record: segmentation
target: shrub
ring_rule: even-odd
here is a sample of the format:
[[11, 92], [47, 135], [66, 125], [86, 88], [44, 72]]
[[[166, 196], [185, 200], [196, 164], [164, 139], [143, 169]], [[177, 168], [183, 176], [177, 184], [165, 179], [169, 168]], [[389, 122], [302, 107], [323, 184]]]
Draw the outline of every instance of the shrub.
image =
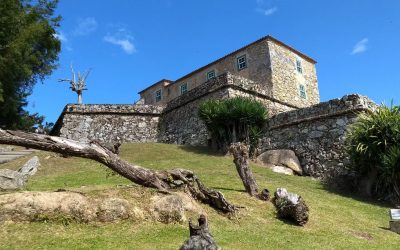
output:
[[393, 106], [389, 107], [382, 105], [374, 112], [361, 114], [357, 122], [351, 128], [347, 137], [347, 151], [350, 155], [351, 167], [364, 177], [368, 175], [373, 176], [374, 180], [370, 180], [372, 185], [373, 190], [379, 197], [386, 197], [390, 195], [399, 197], [400, 171], [399, 160], [400, 162], [400, 106]]
[[258, 140], [263, 131], [263, 129], [267, 120], [267, 110], [261, 103], [253, 99], [242, 97], [236, 97], [231, 99], [221, 100], [209, 100], [200, 105], [199, 110], [199, 116], [205, 123], [219, 149], [225, 152], [230, 144], [236, 142], [244, 142], [250, 145], [250, 154], [253, 154], [258, 142]]

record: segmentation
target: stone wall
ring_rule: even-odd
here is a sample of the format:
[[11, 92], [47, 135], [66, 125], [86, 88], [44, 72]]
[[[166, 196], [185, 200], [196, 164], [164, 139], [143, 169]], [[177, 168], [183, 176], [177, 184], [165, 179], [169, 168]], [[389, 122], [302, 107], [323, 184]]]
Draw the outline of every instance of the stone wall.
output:
[[297, 108], [269, 97], [266, 89], [252, 81], [240, 76], [234, 75], [228, 72], [213, 79], [184, 94], [168, 103], [162, 115], [160, 122], [160, 130], [159, 141], [167, 143], [187, 144], [196, 145], [207, 145], [209, 136], [205, 125], [198, 116], [198, 108], [200, 104], [209, 99], [224, 99], [239, 96], [243, 96], [255, 98], [265, 105], [271, 115]]
[[65, 107], [51, 134], [83, 142], [87, 142], [95, 139], [104, 142], [114, 142], [118, 140], [125, 142], [156, 142], [158, 135], [158, 125], [160, 115], [164, 107], [162, 106], [140, 105], [74, 105], [70, 104]]
[[303, 168], [305, 174], [322, 179], [336, 175], [346, 174], [345, 166], [348, 162], [348, 157], [345, 152], [344, 145], [346, 131], [350, 125], [354, 123], [359, 112], [367, 112], [375, 109], [376, 105], [366, 97], [355, 95], [348, 95], [340, 99], [336, 99], [321, 103], [307, 108], [295, 110], [279, 114], [271, 118], [268, 125], [268, 133], [261, 140], [259, 151], [262, 152], [273, 149], [292, 149], [298, 157]]
[[[273, 41], [269, 41], [268, 44], [270, 55], [272, 78], [272, 97], [299, 107], [307, 107], [319, 103], [320, 101], [318, 86], [315, 63], [296, 54], [286, 47], [280, 45]], [[306, 95], [305, 99], [300, 97], [300, 83], [305, 87]], [[302, 73], [298, 73], [296, 66], [296, 60], [300, 60], [302, 67]]]

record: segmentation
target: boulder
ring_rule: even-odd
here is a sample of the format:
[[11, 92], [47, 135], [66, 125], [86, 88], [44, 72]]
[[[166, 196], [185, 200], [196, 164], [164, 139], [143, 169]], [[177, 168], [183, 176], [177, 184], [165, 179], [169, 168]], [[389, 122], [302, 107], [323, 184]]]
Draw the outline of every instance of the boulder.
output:
[[108, 199], [103, 200], [99, 206], [99, 208], [97, 214], [99, 221], [104, 222], [110, 222], [120, 220], [128, 219], [130, 216], [130, 207], [128, 201], [123, 199], [115, 198], [106, 198]]
[[27, 181], [26, 176], [16, 171], [11, 170], [7, 169], [0, 169], [0, 190], [15, 190], [20, 189], [24, 187]]
[[272, 165], [279, 166], [283, 166], [291, 169], [297, 174], [301, 176], [303, 172], [299, 161], [297, 157], [294, 152], [295, 151], [289, 150], [269, 150], [257, 156], [257, 160], [263, 164], [267, 165], [268, 166]]
[[0, 145], [0, 152], [7, 152], [14, 151], [14, 147], [13, 146], [5, 145]]
[[163, 197], [152, 197], [153, 202], [151, 206], [151, 211], [153, 215], [156, 220], [166, 224], [186, 221], [185, 211], [182, 199], [176, 195], [170, 195]]
[[280, 166], [272, 166], [271, 168], [273, 172], [286, 174], [287, 175], [294, 175], [294, 171], [291, 169], [286, 167]]
[[80, 222], [88, 222], [96, 219], [96, 207], [92, 204], [88, 198], [81, 194], [70, 192], [22, 192], [18, 193], [6, 194], [0, 196], [0, 222], [8, 220], [17, 222], [20, 221], [37, 221], [60, 220], [72, 220]]
[[201, 213], [201, 208], [189, 197], [183, 193], [176, 193], [171, 195], [163, 196], [156, 195], [151, 198], [152, 202], [150, 206], [150, 211], [152, 215], [156, 220], [166, 224], [171, 223], [180, 223], [186, 221], [186, 211], [189, 211]]
[[34, 156], [23, 165], [18, 171], [20, 173], [26, 176], [33, 176], [37, 171], [40, 166], [39, 158], [36, 156]]

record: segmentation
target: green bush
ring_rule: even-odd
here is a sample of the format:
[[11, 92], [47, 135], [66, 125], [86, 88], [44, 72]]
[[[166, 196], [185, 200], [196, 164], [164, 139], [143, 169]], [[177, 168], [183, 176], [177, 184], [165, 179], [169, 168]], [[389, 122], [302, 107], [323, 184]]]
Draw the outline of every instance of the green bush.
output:
[[364, 177], [373, 173], [374, 179], [372, 183], [373, 192], [382, 198], [387, 197], [389, 194], [399, 200], [400, 168], [400, 106], [394, 106], [388, 107], [382, 104], [375, 112], [369, 113], [364, 113], [360, 115], [358, 120], [351, 128], [347, 137], [347, 151], [350, 155], [351, 167]]
[[236, 97], [231, 99], [221, 100], [209, 100], [200, 105], [199, 110], [199, 116], [205, 123], [219, 149], [223, 151], [226, 151], [229, 145], [234, 142], [245, 142], [250, 145], [250, 153], [253, 154], [258, 142], [258, 140], [263, 131], [267, 118], [267, 110], [261, 103], [253, 99], [242, 97]]

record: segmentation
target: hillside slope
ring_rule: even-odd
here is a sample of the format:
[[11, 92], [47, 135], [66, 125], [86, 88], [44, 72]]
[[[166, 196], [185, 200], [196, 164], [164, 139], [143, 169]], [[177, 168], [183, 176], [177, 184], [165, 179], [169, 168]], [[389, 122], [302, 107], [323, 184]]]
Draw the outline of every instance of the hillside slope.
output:
[[[127, 144], [122, 146], [121, 157], [131, 162], [153, 169], [187, 168], [195, 171], [206, 184], [223, 192], [233, 203], [245, 206], [234, 219], [229, 219], [219, 214], [209, 207], [202, 205], [209, 218], [210, 228], [218, 244], [224, 249], [397, 249], [400, 244], [400, 236], [388, 230], [388, 207], [328, 191], [320, 182], [307, 177], [289, 176], [277, 174], [263, 167], [253, 164], [253, 169], [260, 188], [267, 188], [272, 192], [278, 187], [285, 187], [290, 191], [300, 194], [310, 207], [310, 222], [304, 227], [293, 226], [276, 218], [275, 207], [269, 202], [265, 203], [250, 197], [243, 191], [243, 187], [230, 157], [215, 155], [203, 148], [161, 144]], [[0, 226], [1, 249], [177, 249], [188, 236], [188, 223], [167, 225], [150, 220], [140, 221], [128, 221], [111, 224], [84, 224], [72, 223], [68, 225], [54, 222], [16, 223], [7, 223]], [[49, 152], [38, 152], [42, 166], [36, 175], [30, 179], [26, 189], [30, 191], [38, 191], [63, 189], [77, 191], [95, 197], [107, 193], [115, 197], [147, 197], [156, 191], [134, 186], [130, 186], [130, 182], [118, 176], [108, 176], [110, 171], [97, 162], [78, 158], [63, 158]], [[1, 165], [0, 168], [8, 168], [15, 169], [32, 155]]]

